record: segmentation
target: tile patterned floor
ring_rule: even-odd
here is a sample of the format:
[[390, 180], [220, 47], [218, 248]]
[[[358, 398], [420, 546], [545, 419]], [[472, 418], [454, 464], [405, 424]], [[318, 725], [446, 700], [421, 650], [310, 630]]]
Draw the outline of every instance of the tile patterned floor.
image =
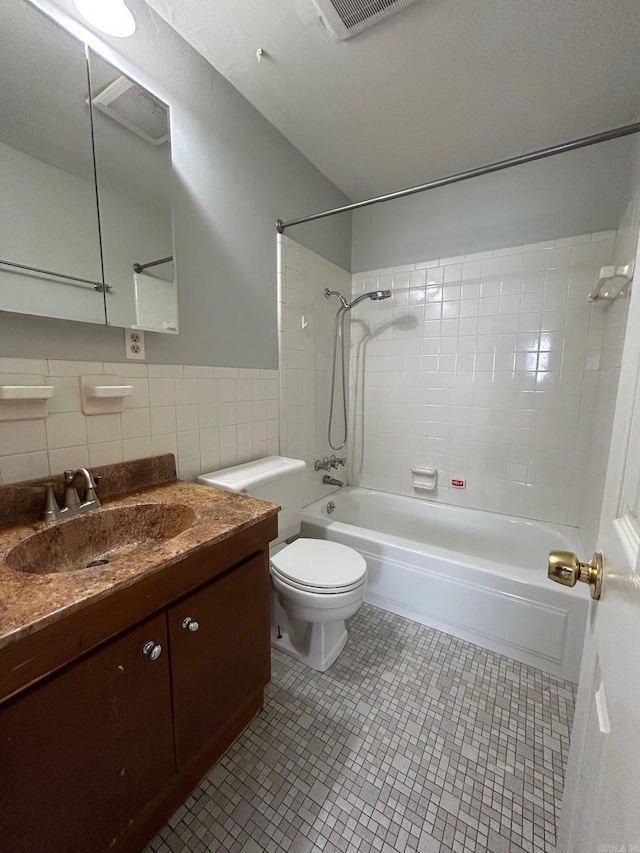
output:
[[349, 623], [350, 639], [339, 661], [325, 674], [314, 672], [279, 652], [273, 653], [273, 679], [267, 690], [265, 709], [150, 845], [144, 853], [204, 853], [211, 850], [232, 853], [332, 853], [412, 851], [419, 853], [553, 851], [575, 696], [573, 685], [504, 657], [366, 604]]

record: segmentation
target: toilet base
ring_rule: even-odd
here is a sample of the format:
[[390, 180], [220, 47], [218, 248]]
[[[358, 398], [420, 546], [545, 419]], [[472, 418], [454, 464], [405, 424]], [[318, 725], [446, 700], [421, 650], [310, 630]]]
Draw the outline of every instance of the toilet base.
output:
[[317, 671], [324, 672], [333, 664], [343, 650], [348, 638], [344, 620], [325, 622], [306, 622], [288, 617], [273, 594], [272, 603], [271, 647], [279, 650]]

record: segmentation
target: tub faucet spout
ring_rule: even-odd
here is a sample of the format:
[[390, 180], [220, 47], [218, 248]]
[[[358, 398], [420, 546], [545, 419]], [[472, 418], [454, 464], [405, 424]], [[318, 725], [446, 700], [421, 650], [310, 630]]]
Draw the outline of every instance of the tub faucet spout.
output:
[[343, 481], [335, 478], [327, 474], [324, 475], [322, 480], [323, 484], [328, 485], [341, 487], [344, 485]]

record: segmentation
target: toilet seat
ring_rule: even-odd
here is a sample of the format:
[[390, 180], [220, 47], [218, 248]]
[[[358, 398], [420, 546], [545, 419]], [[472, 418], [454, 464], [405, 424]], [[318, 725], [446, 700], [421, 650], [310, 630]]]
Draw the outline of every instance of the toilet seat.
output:
[[302, 591], [319, 595], [326, 595], [347, 593], [364, 585], [366, 581], [364, 578], [360, 581], [346, 586], [329, 587], [318, 587], [299, 583], [291, 580], [279, 574], [275, 568], [271, 565], [271, 574], [273, 578], [278, 580], [288, 588], [298, 589]]
[[348, 592], [361, 586], [366, 580], [367, 567], [364, 558], [352, 548], [330, 541], [300, 538], [296, 540], [281, 551], [271, 557], [271, 573], [280, 579], [282, 583], [301, 590], [318, 594], [331, 594]]

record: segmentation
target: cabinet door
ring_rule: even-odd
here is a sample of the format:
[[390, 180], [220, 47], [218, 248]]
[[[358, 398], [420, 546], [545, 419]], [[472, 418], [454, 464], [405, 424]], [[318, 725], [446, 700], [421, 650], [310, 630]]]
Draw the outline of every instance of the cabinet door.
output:
[[262, 554], [233, 569], [226, 575], [171, 609], [168, 614], [177, 763], [179, 768], [199, 751], [234, 714], [250, 695], [267, 684], [270, 678], [269, 604], [270, 583], [267, 556]]
[[[154, 618], [0, 709], [0, 850], [16, 853], [54, 853], [95, 853], [119, 849], [118, 841], [138, 814], [175, 772], [173, 747], [169, 671], [165, 614]], [[163, 649], [156, 661], [143, 654], [142, 648], [151, 639]]]

